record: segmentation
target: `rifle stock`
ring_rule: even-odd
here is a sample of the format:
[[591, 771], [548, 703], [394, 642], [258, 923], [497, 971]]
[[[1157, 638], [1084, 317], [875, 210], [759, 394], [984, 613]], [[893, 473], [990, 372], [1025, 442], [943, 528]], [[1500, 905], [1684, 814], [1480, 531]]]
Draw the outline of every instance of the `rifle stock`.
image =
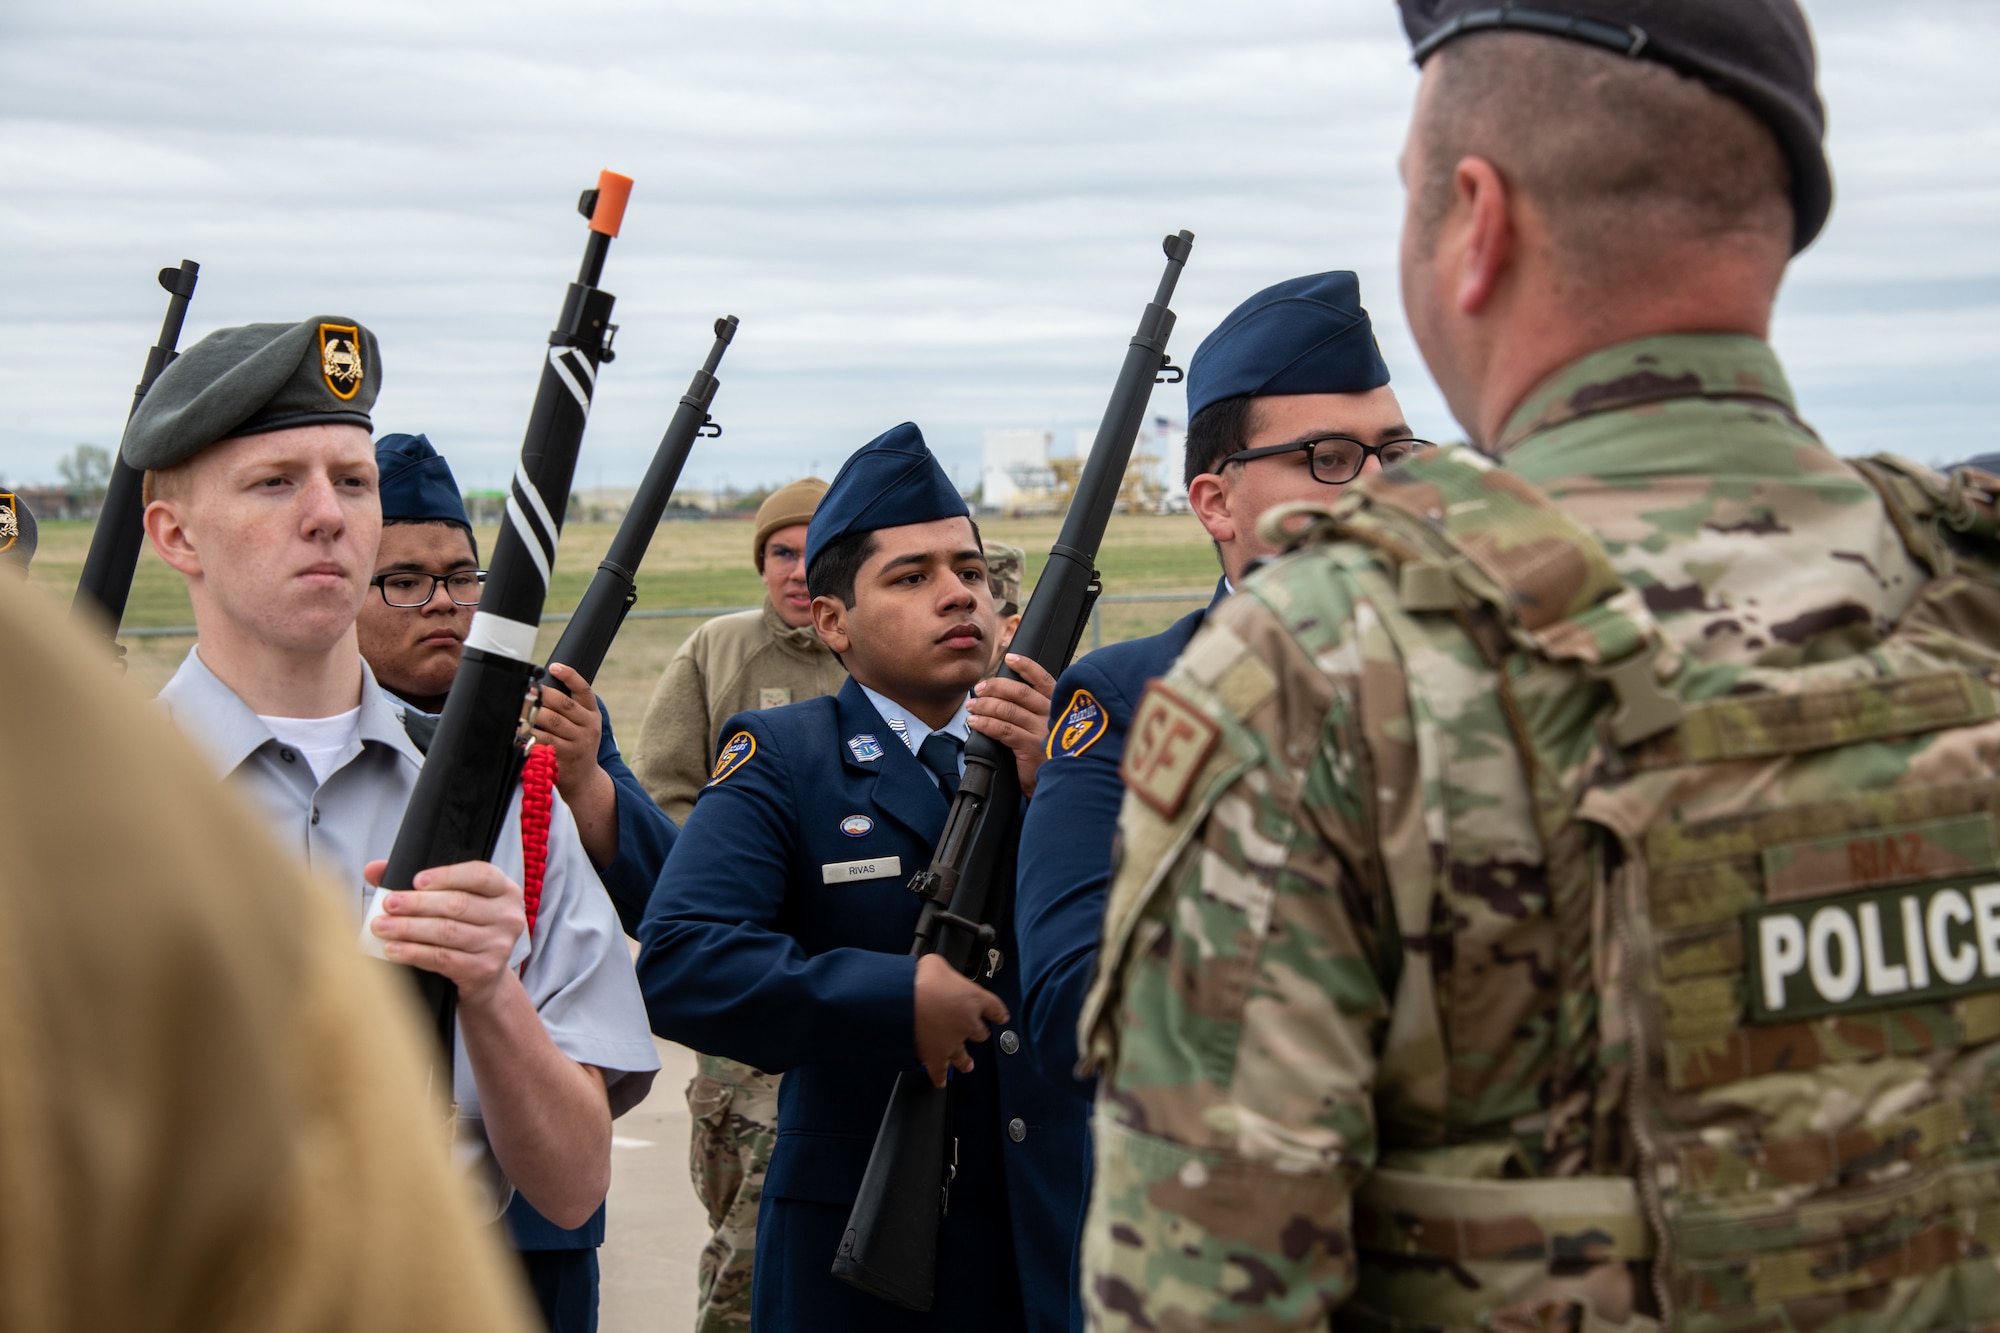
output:
[[[607, 171], [578, 204], [591, 226], [579, 278], [571, 284], [542, 362], [539, 384], [487, 579], [451, 689], [383, 874], [383, 890], [407, 889], [424, 869], [492, 857], [532, 731], [533, 688], [540, 674], [532, 653], [598, 369], [611, 358], [613, 296], [597, 287], [610, 242], [618, 231], [631, 180]], [[455, 1013], [456, 985], [438, 973], [411, 969], [445, 1052], [443, 1068], [449, 1080]]]
[[[622, 623], [636, 599], [636, 573], [674, 491], [694, 441], [705, 434], [712, 438], [722, 433], [708, 413], [719, 384], [715, 372], [739, 325], [736, 316], [725, 316], [714, 323], [715, 340], [704, 363], [681, 399], [627, 514], [548, 661], [574, 668], [588, 682], [593, 682]], [[563, 688], [552, 678], [545, 684]]]
[[[117, 451], [72, 606], [72, 618], [88, 622], [93, 632], [101, 633], [115, 645], [143, 543], [143, 473], [126, 463], [121, 448]], [[170, 298], [157, 343], [150, 348], [128, 412], [128, 421], [165, 367], [175, 359], [186, 311], [198, 280], [199, 263], [184, 259], [178, 267], [162, 268], [156, 278]]]
[[[939, 1227], [947, 1210], [956, 1153], [948, 1090], [935, 1088], [920, 1069], [899, 1074], [834, 1262], [834, 1276], [891, 1303], [926, 1313], [933, 1303]], [[1165, 349], [1175, 321], [1169, 304], [1194, 236], [1183, 230], [1162, 243], [1168, 262], [1153, 299], [1142, 315], [1058, 537], [1023, 615], [1011, 648], [1059, 677], [1073, 655], [1101, 585], [1094, 564], [1155, 382], [1179, 381]], [[1010, 750], [979, 733], [966, 745], [966, 767], [933, 858], [908, 886], [925, 899], [911, 953], [939, 952], [967, 976], [975, 972], [1009, 912], [1011, 883], [996, 883], [1015, 834], [1021, 799], [1019, 776]]]

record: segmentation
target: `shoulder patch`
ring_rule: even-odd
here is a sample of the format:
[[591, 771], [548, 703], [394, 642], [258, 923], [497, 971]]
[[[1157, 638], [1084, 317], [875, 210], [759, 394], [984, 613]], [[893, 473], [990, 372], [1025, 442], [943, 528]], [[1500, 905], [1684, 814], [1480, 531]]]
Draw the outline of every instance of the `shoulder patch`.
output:
[[1157, 679], [1149, 684], [1133, 720], [1119, 771], [1127, 787], [1164, 819], [1173, 820], [1221, 735], [1215, 723]]
[[1069, 757], [1079, 756], [1104, 735], [1108, 728], [1108, 718], [1103, 707], [1087, 689], [1078, 688], [1051, 728], [1045, 746], [1045, 757], [1052, 759], [1059, 754]]
[[739, 731], [729, 738], [721, 750], [707, 786], [717, 785], [746, 763], [756, 753], [756, 742], [754, 736], [746, 731]]

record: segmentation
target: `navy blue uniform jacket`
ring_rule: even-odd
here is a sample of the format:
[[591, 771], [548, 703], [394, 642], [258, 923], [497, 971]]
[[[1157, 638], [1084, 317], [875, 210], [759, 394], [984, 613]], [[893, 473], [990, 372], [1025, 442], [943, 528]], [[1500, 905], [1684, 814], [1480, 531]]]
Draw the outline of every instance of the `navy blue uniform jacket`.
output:
[[612, 779], [617, 793], [617, 856], [611, 865], [598, 871], [626, 932], [636, 937], [654, 886], [679, 833], [675, 825], [645, 789], [620, 754], [607, 710], [600, 698], [598, 703], [602, 724], [598, 763]]
[[[896, 1074], [915, 1067], [912, 938], [920, 901], [904, 886], [927, 862], [948, 810], [937, 784], [850, 679], [837, 695], [735, 716], [725, 725], [718, 775], [702, 792], [667, 862], [641, 929], [640, 980], [657, 1035], [784, 1075], [780, 1096], [779, 1131], [760, 1206], [752, 1321], [766, 1329], [1064, 1329], [1070, 1326], [1071, 1262], [1081, 1207], [1085, 1142], [1084, 1104], [1040, 1077], [1016, 1023], [971, 1049], [977, 1068], [951, 1083], [959, 1166], [941, 1236], [935, 1302], [928, 1316], [902, 1310], [837, 1281], [829, 1270]], [[1020, 977], [1010, 923], [997, 942], [1005, 959], [990, 985], [1019, 1019]]]
[[1165, 674], [1227, 589], [1220, 581], [1210, 607], [1188, 614], [1160, 634], [1104, 647], [1073, 663], [1057, 682], [1047, 760], [1037, 775], [1036, 795], [1025, 816], [1019, 856], [1015, 913], [1026, 1012], [1018, 1013], [1044, 1076], [1088, 1100], [1095, 1084], [1073, 1078], [1078, 1058], [1076, 1027], [1094, 972], [1110, 872], [1113, 840], [1124, 791], [1119, 768], [1127, 728], [1147, 683]]

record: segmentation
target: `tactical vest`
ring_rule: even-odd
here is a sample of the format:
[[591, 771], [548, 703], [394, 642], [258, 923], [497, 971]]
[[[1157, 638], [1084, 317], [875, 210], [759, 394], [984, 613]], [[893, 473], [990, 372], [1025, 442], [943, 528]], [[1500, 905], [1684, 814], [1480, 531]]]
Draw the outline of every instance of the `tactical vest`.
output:
[[1857, 463], [1930, 578], [1886, 641], [1869, 652], [1788, 669], [1698, 663], [1669, 643], [1595, 538], [1527, 483], [1468, 450], [1441, 450], [1412, 466], [1408, 483], [1360, 489], [1316, 533], [1363, 543], [1396, 594], [1385, 628], [1407, 659], [1437, 633], [1469, 633], [1491, 668], [1519, 755], [1541, 844], [1557, 948], [1556, 1070], [1536, 1179], [1467, 1178], [1468, 1144], [1405, 1155], [1365, 1183], [1354, 1203], [1361, 1288], [1335, 1324], [1367, 1328], [1900, 1329], [2000, 1324], [2000, 542], [1992, 477], [1960, 471], [1948, 485], [1928, 470], [1885, 457]]

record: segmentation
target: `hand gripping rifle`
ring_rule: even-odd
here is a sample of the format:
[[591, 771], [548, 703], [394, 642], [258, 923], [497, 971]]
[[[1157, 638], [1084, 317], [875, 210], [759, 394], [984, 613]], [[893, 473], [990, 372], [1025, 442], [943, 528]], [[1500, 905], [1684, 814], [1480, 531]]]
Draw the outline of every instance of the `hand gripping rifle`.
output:
[[[670, 500], [695, 438], [720, 436], [722, 428], [707, 414], [719, 385], [715, 372], [737, 329], [738, 319], [729, 315], [714, 323], [715, 341], [670, 422], [641, 485], [613, 541], [548, 661], [569, 666], [592, 683], [625, 617], [636, 600], [635, 575]], [[545, 683], [560, 688], [560, 683], [552, 679]]]
[[[938, 1231], [946, 1210], [956, 1155], [948, 1091], [936, 1088], [921, 1070], [899, 1075], [833, 1265], [834, 1276], [899, 1306], [928, 1312], [933, 1300]], [[1154, 386], [1183, 378], [1165, 352], [1175, 317], [1168, 305], [1194, 236], [1183, 230], [1163, 243], [1168, 262], [1153, 300], [1144, 310], [1059, 534], [1011, 646], [1058, 677], [1071, 660], [1101, 585], [1094, 563]], [[965, 749], [965, 771], [931, 862], [908, 886], [924, 900], [911, 953], [940, 953], [968, 977], [983, 964], [1008, 909], [1011, 885], [1000, 880], [1022, 799], [1012, 751], [976, 732]]]
[[[417, 874], [429, 868], [492, 857], [532, 732], [536, 682], [541, 673], [532, 655], [598, 367], [611, 359], [613, 296], [597, 287], [610, 242], [618, 233], [632, 180], [605, 170], [578, 208], [591, 221], [579, 277], [570, 285], [549, 345], [490, 569], [450, 691], [382, 879], [383, 891], [410, 889]], [[445, 1051], [446, 1079], [451, 1066], [456, 992], [454, 982], [432, 971], [412, 970]]]
[[[127, 603], [143, 541], [143, 473], [126, 463], [121, 448], [115, 458], [72, 607], [72, 617], [90, 621], [115, 644], [118, 630]], [[142, 376], [135, 389], [127, 421], [166, 366], [174, 361], [187, 307], [198, 281], [199, 263], [184, 259], [177, 268], [162, 268], [157, 281], [171, 296], [157, 343], [149, 349]]]

